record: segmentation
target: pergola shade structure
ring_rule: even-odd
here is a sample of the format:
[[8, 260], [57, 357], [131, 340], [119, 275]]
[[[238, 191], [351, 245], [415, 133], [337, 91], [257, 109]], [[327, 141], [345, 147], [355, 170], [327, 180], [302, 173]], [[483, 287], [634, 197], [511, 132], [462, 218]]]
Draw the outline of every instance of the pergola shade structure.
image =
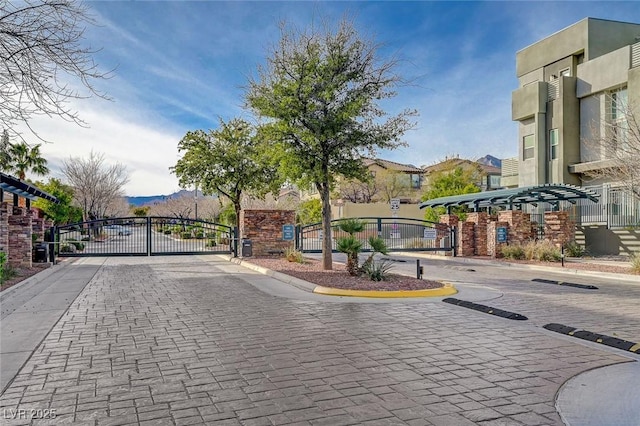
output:
[[56, 203], [59, 202], [56, 197], [38, 188], [12, 176], [0, 172], [0, 196], [4, 191], [27, 199], [28, 200], [33, 200], [40, 198]]
[[506, 207], [512, 211], [514, 207], [520, 207], [524, 204], [536, 205], [542, 202], [550, 203], [557, 210], [560, 201], [567, 201], [574, 204], [581, 199], [586, 199], [597, 203], [599, 195], [592, 190], [566, 184], [546, 184], [543, 185], [498, 190], [444, 197], [428, 200], [419, 205], [420, 210], [427, 207], [445, 207], [450, 214], [453, 206], [466, 206], [475, 211], [479, 211], [484, 208], [495, 207]]

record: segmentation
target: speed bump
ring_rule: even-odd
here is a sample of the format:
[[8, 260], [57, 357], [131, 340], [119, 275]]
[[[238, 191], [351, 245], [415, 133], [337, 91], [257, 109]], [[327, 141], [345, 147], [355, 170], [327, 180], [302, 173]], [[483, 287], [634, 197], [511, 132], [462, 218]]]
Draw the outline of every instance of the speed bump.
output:
[[596, 290], [599, 288], [598, 287], [591, 285], [582, 284], [576, 283], [553, 280], [547, 279], [535, 278], [530, 281], [551, 284], [566, 286], [584, 289], [592, 290]]
[[475, 303], [454, 298], [447, 298], [442, 300], [444, 302], [467, 308], [473, 309], [482, 312], [497, 316], [508, 319], [515, 320], [525, 320], [529, 319], [525, 316], [520, 314], [491, 307]]
[[545, 329], [559, 333], [590, 341], [623, 350], [632, 352], [640, 355], [640, 344], [635, 342], [628, 341], [614, 337], [600, 334], [584, 330], [578, 330], [577, 328], [555, 323], [551, 323], [543, 326]]

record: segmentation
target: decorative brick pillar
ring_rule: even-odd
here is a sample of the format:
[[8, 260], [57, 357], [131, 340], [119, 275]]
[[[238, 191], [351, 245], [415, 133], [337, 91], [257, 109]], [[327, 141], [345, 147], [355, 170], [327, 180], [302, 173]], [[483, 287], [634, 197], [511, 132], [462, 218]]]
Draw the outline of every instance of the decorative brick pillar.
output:
[[[487, 254], [493, 258], [498, 258], [502, 257], [501, 247], [508, 245], [509, 241], [502, 243], [498, 243], [497, 238], [497, 228], [504, 227], [509, 229], [509, 224], [506, 222], [490, 222], [487, 226]], [[507, 234], [510, 234], [509, 230]]]
[[8, 244], [8, 263], [13, 266], [32, 267], [32, 251], [33, 247], [31, 238], [32, 230], [32, 219], [31, 215], [25, 208], [14, 206], [8, 218], [8, 229], [9, 233]]
[[287, 241], [283, 240], [283, 225], [288, 224], [295, 224], [295, 211], [291, 210], [242, 210], [240, 220], [242, 237], [246, 239], [250, 239], [252, 243], [252, 256], [278, 256], [287, 249], [294, 248], [295, 241]]
[[[436, 246], [440, 248], [441, 241], [446, 238], [450, 236], [449, 229], [453, 227], [457, 227], [459, 223], [459, 219], [457, 215], [450, 214], [446, 214], [439, 217], [439, 223], [448, 226], [440, 226], [436, 225], [437, 233], [436, 242]], [[444, 256], [452, 256], [451, 251], [446, 251]]]
[[474, 256], [476, 248], [476, 243], [475, 224], [470, 222], [460, 222], [458, 229], [458, 255], [463, 257]]
[[550, 241], [555, 245], [559, 247], [575, 240], [575, 223], [569, 219], [569, 212], [565, 211], [548, 211], [544, 213], [544, 238]]
[[482, 256], [488, 256], [487, 245], [487, 225], [489, 221], [489, 215], [485, 212], [471, 212], [473, 213], [468, 213], [466, 221], [474, 224], [475, 244], [475, 255]]
[[509, 226], [508, 235], [509, 245], [518, 244], [524, 244], [531, 240], [533, 236], [532, 234], [531, 227], [530, 214], [521, 211], [507, 210], [498, 212], [498, 222], [506, 222]]
[[9, 211], [11, 208], [8, 202], [2, 202], [0, 205], [0, 251], [4, 251], [8, 257], [9, 249], [9, 225], [8, 223]]
[[37, 235], [37, 241], [44, 241], [45, 221], [41, 210], [33, 208], [35, 209], [31, 209], [32, 223], [32, 234]]

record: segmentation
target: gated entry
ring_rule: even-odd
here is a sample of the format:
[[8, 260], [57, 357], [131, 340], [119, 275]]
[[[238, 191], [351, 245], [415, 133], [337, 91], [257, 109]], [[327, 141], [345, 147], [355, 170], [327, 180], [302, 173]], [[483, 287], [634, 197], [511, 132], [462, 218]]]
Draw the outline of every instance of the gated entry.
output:
[[[390, 251], [451, 251], [455, 257], [456, 228], [444, 224], [408, 218], [378, 217], [364, 217], [359, 219], [366, 223], [363, 231], [355, 234], [355, 237], [363, 242], [363, 251], [372, 251], [368, 242], [369, 236], [378, 236], [382, 238]], [[316, 223], [311, 225], [299, 226], [296, 230], [296, 246], [299, 251], [310, 253], [317, 253], [322, 251], [322, 223]], [[332, 220], [332, 251], [337, 252], [337, 239], [347, 234], [339, 229], [339, 220]]]
[[207, 254], [236, 253], [236, 233], [233, 227], [201, 220], [161, 217], [126, 217], [121, 218], [96, 220], [56, 227], [56, 255], [61, 256], [143, 256], [189, 254]]

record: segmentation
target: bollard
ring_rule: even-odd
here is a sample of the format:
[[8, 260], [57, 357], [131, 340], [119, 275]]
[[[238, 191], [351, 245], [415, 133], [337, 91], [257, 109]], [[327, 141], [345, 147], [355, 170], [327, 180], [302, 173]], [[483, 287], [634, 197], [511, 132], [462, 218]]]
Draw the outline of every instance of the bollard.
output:
[[417, 279], [422, 279], [423, 272], [423, 268], [424, 267], [420, 266], [420, 260], [418, 259], [416, 259], [416, 275]]

